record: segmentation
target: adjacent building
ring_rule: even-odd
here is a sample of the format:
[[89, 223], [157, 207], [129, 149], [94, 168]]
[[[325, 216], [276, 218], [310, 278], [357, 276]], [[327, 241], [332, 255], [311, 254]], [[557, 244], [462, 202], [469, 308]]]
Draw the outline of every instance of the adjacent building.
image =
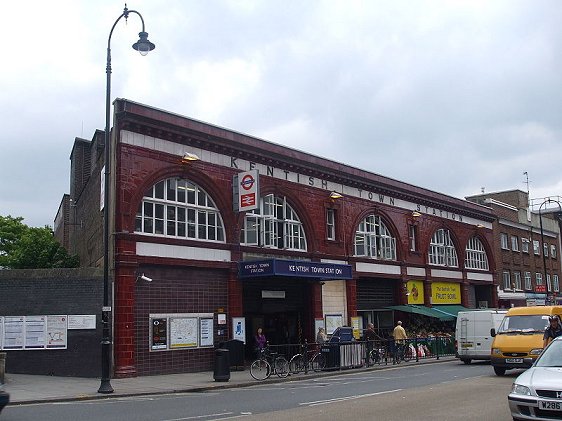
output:
[[[103, 163], [103, 132], [96, 132], [92, 140], [76, 139], [71, 156], [71, 193], [56, 220], [68, 225], [69, 250], [80, 255], [83, 266], [102, 265], [102, 206], [110, 206], [111, 264], [113, 299], [114, 375], [129, 376], [206, 370], [212, 367], [213, 348], [228, 339], [239, 338], [251, 346], [255, 330], [261, 326], [272, 343], [314, 341], [317, 326], [326, 326], [329, 332], [339, 325], [361, 327], [372, 321], [381, 332], [393, 327], [397, 312], [407, 310], [438, 317], [463, 307], [496, 306], [498, 289], [496, 284], [493, 229], [496, 219], [491, 207], [455, 198], [267, 141], [120, 98], [114, 102], [114, 127], [111, 134], [111, 163]], [[103, 203], [103, 165], [111, 170], [110, 203]]]

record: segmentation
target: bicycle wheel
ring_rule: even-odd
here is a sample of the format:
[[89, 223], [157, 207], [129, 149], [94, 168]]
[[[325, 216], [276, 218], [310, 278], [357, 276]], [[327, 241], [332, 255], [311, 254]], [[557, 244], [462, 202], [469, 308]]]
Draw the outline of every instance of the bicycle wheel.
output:
[[408, 362], [409, 361], [413, 358], [415, 358], [414, 352], [415, 352], [412, 347], [408, 344], [404, 347], [404, 349], [402, 354], [402, 358], [404, 362]]
[[277, 356], [274, 361], [275, 369], [275, 373], [276, 373], [278, 377], [284, 378], [288, 376], [289, 374], [289, 364], [285, 357], [281, 356]]
[[373, 349], [372, 351], [371, 349], [369, 356], [369, 360], [370, 364], [381, 364], [381, 360], [382, 360], [380, 351], [378, 350], [380, 349]]
[[302, 354], [297, 354], [293, 356], [289, 362], [289, 370], [291, 374], [297, 374], [304, 370], [305, 369], [304, 362], [304, 358]]
[[312, 369], [316, 372], [322, 371], [325, 368], [326, 362], [325, 356], [321, 353], [317, 353], [312, 359], [311, 363], [312, 367]]
[[254, 361], [251, 365], [250, 369], [250, 373], [253, 378], [257, 380], [264, 380], [268, 378], [271, 374], [271, 367], [269, 363], [264, 359], [259, 359]]

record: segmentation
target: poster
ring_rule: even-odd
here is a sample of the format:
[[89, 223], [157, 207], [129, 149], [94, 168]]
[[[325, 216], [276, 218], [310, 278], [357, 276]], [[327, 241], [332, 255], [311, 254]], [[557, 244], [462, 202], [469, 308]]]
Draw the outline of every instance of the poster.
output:
[[19, 349], [23, 349], [24, 345], [24, 316], [19, 316], [15, 317], [4, 317], [4, 350]]
[[200, 326], [199, 327], [199, 345], [202, 347], [213, 346], [214, 342], [213, 333], [214, 333], [213, 326], [213, 322], [214, 322], [213, 318], [200, 318], [199, 321]]
[[424, 305], [424, 285], [423, 281], [419, 280], [412, 280], [407, 282], [407, 300], [408, 304], [413, 304]]
[[343, 326], [343, 315], [341, 314], [336, 314], [328, 315], [329, 314], [325, 315], [326, 327], [326, 333], [329, 335], [333, 334], [333, 333], [337, 327], [339, 327]]
[[185, 318], [170, 318], [170, 348], [186, 348], [197, 347], [198, 343], [198, 334], [197, 317], [187, 317]]
[[96, 315], [68, 315], [68, 329], [96, 329]]
[[167, 327], [167, 318], [155, 318], [151, 320], [151, 350], [167, 349], [168, 344]]
[[362, 318], [360, 317], [351, 317], [351, 325], [353, 328], [353, 337], [357, 340], [361, 339], [362, 333]]
[[233, 339], [242, 341], [242, 342], [246, 343], [246, 335], [245, 318], [243, 317], [233, 317], [232, 320], [232, 325]]
[[46, 316], [27, 316], [24, 323], [25, 325], [25, 338], [24, 349], [44, 349], [46, 344]]
[[67, 316], [63, 315], [51, 315], [47, 316], [46, 329], [46, 347], [49, 349], [67, 349]]

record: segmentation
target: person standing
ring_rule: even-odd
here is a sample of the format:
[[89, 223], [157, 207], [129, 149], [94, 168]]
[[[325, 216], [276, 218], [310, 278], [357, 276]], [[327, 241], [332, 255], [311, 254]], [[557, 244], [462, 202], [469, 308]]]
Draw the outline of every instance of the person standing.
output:
[[559, 336], [562, 336], [562, 327], [558, 316], [554, 315], [549, 317], [549, 326], [545, 330], [543, 338], [543, 349], [554, 339]]
[[260, 357], [261, 353], [266, 346], [267, 342], [266, 338], [261, 327], [260, 326], [257, 330], [255, 337], [255, 349], [258, 358]]
[[[367, 328], [364, 333], [364, 339], [366, 342], [366, 351], [367, 353], [366, 358], [367, 366], [369, 366], [371, 362], [370, 359], [371, 352], [375, 345], [375, 341], [382, 339], [375, 332], [373, 323], [368, 323]], [[373, 361], [376, 362], [378, 361]]]
[[320, 345], [324, 344], [327, 340], [327, 336], [326, 335], [325, 330], [323, 327], [319, 327], [316, 339], [317, 344]]
[[394, 339], [395, 349], [394, 363], [398, 362], [407, 337], [405, 330], [402, 326], [402, 322], [398, 321], [396, 326], [393, 331], [392, 335]]

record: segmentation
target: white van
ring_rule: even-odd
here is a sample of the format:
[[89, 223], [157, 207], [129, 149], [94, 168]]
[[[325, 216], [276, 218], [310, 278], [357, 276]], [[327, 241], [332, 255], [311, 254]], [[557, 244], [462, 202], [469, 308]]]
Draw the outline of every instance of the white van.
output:
[[456, 357], [466, 364], [470, 364], [471, 360], [491, 360], [491, 347], [493, 339], [490, 332], [492, 328], [497, 330], [508, 310], [474, 310], [472, 311], [460, 311], [457, 317], [455, 338], [456, 340]]

